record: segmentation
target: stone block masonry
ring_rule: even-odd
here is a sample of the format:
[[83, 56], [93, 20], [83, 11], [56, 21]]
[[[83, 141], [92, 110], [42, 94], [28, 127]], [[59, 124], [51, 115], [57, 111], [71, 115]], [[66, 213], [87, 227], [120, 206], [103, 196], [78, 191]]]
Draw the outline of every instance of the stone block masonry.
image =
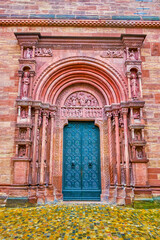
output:
[[48, 0], [36, 1], [32, 0], [24, 1], [26, 0], [16, 1], [7, 0], [0, 2], [0, 18], [58, 18], [65, 19], [63, 18], [70, 19], [85, 19], [89, 18], [96, 19], [131, 20], [159, 20], [160, 13], [160, 9], [159, 4], [157, 0], [112, 0], [114, 1], [106, 0], [72, 0], [74, 1], [56, 0], [52, 1]]

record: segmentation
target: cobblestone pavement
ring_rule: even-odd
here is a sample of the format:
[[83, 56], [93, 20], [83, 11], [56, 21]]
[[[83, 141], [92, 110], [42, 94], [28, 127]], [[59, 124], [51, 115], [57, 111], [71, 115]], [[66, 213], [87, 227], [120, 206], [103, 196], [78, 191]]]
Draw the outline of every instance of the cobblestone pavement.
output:
[[123, 207], [116, 207], [100, 204], [57, 204], [55, 205], [47, 205], [29, 208], [0, 208], [0, 239], [25, 239], [23, 240], [31, 239], [35, 240], [42, 239], [55, 239], [59, 240], [63, 239], [67, 240], [78, 239], [101, 239], [99, 240], [108, 239], [127, 239], [125, 240], [134, 239], [160, 239], [160, 209], [139, 210]]

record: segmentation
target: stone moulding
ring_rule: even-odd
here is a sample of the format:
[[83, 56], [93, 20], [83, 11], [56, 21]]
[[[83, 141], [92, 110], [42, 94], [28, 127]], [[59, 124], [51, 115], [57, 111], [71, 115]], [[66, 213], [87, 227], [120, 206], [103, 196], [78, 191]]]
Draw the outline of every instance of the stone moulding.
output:
[[0, 19], [0, 26], [44, 26], [48, 27], [51, 26], [74, 27], [116, 27], [120, 28], [124, 27], [129, 28], [143, 28], [141, 27], [148, 28], [160, 28], [160, 21], [132, 21], [134, 20], [129, 21], [123, 20], [124, 21], [116, 20], [82, 20], [54, 19]]

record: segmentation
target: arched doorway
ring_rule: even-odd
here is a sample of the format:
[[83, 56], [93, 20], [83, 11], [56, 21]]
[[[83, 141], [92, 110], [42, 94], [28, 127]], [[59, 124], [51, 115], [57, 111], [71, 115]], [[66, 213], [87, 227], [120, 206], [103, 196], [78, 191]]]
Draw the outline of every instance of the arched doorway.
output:
[[[65, 125], [69, 126], [71, 122], [90, 122], [99, 127], [100, 133], [100, 163], [101, 189], [100, 199], [105, 200], [109, 196], [111, 200], [116, 197], [116, 201], [123, 199], [131, 199], [132, 185], [139, 184], [146, 186], [147, 182], [147, 169], [146, 165], [147, 161], [144, 148], [145, 144], [143, 131], [144, 127], [142, 113], [144, 102], [140, 100], [141, 95], [141, 76], [139, 72], [140, 66], [139, 58], [140, 50], [138, 46], [134, 50], [136, 59], [132, 60], [128, 59], [130, 51], [134, 49], [126, 47], [126, 52], [119, 49], [110, 51], [114, 54], [99, 54], [98, 50], [94, 52], [94, 58], [91, 51], [86, 51], [87, 48], [93, 46], [93, 39], [88, 39], [89, 43], [86, 44], [86, 38], [81, 39], [85, 47], [82, 56], [78, 56], [77, 46], [81, 49], [81, 45], [74, 45], [75, 56], [70, 56], [70, 52], [65, 50], [63, 41], [62, 48], [64, 55], [59, 52], [59, 47], [57, 50], [57, 56], [53, 54], [52, 49], [45, 50], [45, 55], [42, 50], [40, 54], [36, 55], [35, 46], [30, 47], [32, 52], [31, 59], [23, 59], [20, 63], [21, 67], [19, 73], [20, 78], [19, 95], [17, 102], [18, 108], [17, 126], [18, 138], [16, 148], [16, 157], [14, 160], [14, 182], [18, 183], [18, 172], [21, 160], [21, 168], [27, 169], [26, 174], [25, 183], [29, 184], [31, 192], [29, 199], [33, 198], [44, 201], [44, 198], [51, 199], [63, 199], [62, 187], [63, 169], [63, 153], [65, 137]], [[130, 36], [118, 38], [119, 44], [119, 48], [126, 44], [133, 43], [127, 40]], [[50, 63], [42, 60], [38, 57], [52, 57]], [[143, 179], [141, 179], [137, 165], [143, 168]], [[98, 38], [98, 47], [102, 52], [101, 43], [104, 39]], [[27, 92], [24, 96], [24, 90], [26, 82], [26, 75], [28, 78]], [[127, 79], [124, 73], [124, 62], [128, 72]], [[26, 46], [22, 48], [22, 57], [25, 57]], [[112, 58], [114, 55], [114, 61], [103, 60], [100, 58]], [[142, 35], [137, 43], [141, 44], [144, 38]], [[36, 76], [34, 76], [36, 63], [38, 71]], [[110, 43], [112, 46], [115, 39], [110, 39]], [[19, 41], [25, 40], [19, 35]], [[47, 44], [48, 38], [43, 41]], [[28, 70], [24, 75], [24, 69]], [[81, 189], [81, 198], [83, 193]], [[124, 54], [127, 53], [126, 58]], [[24, 133], [25, 137], [22, 139]]]

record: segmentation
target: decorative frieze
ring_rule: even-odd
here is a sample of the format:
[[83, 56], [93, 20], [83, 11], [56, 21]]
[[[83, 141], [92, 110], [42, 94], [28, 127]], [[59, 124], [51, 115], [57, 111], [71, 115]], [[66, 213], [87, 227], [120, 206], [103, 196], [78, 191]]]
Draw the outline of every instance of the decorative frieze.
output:
[[124, 56], [124, 50], [120, 49], [109, 49], [107, 50], [100, 55], [102, 58], [123, 58]]
[[35, 51], [35, 57], [52, 57], [53, 56], [52, 49], [50, 48], [36, 48]]
[[76, 118], [103, 118], [103, 108], [99, 107], [61, 107], [61, 117], [62, 119], [69, 118], [69, 119]]

